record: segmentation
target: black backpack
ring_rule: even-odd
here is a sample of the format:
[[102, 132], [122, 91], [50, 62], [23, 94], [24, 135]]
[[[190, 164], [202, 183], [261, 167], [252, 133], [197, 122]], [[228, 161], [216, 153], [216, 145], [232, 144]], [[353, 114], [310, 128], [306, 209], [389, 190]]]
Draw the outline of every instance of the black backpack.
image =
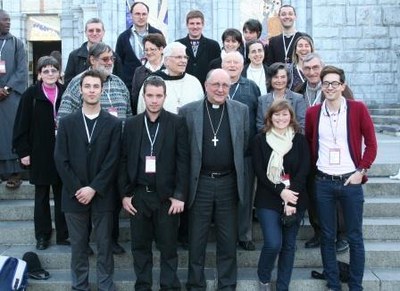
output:
[[[339, 271], [339, 277], [340, 281], [344, 283], [348, 283], [349, 279], [350, 270], [349, 269], [349, 264], [344, 262], [338, 261], [337, 262], [337, 263]], [[324, 273], [316, 272], [318, 271], [313, 270], [311, 273], [312, 278], [317, 279], [325, 280], [325, 276]]]

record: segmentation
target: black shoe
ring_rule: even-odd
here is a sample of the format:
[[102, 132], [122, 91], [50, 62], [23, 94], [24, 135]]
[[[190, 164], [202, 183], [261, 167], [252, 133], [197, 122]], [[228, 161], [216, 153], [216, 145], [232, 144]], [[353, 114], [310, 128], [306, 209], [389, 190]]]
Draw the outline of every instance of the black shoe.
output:
[[347, 241], [343, 239], [339, 239], [338, 241], [337, 239], [336, 246], [336, 252], [338, 253], [342, 253], [346, 252], [349, 248], [349, 245]]
[[305, 243], [305, 248], [316, 248], [320, 246], [320, 237], [316, 235], [315, 236], [306, 242]]
[[120, 245], [119, 246], [118, 242], [112, 242], [112, 250], [113, 254], [118, 255], [125, 253], [125, 252], [124, 248]]
[[95, 255], [94, 254], [94, 252], [90, 245], [88, 245], [87, 252], [89, 256]]
[[254, 241], [239, 241], [239, 243], [238, 243], [241, 248], [248, 251], [253, 251], [255, 250], [255, 246], [253, 242]]
[[36, 249], [39, 250], [43, 250], [47, 249], [49, 245], [49, 241], [43, 238], [39, 238], [36, 245]]
[[64, 245], [66, 246], [71, 245], [70, 241], [67, 239], [63, 239], [61, 240], [56, 240], [56, 244], [59, 245]]

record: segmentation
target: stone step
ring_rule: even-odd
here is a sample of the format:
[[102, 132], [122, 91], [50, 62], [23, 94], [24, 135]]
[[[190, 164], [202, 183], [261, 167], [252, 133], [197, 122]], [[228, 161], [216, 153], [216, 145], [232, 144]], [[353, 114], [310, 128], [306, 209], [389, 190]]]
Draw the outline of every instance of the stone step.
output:
[[400, 137], [400, 125], [388, 124], [375, 124], [375, 131], [379, 133], [380, 133], [397, 137]]
[[392, 107], [376, 108], [369, 108], [369, 111], [371, 116], [378, 115], [394, 116], [395, 117], [400, 118], [400, 109], [397, 104], [397, 106], [396, 107]]
[[[34, 214], [34, 200], [5, 200], [0, 202], [0, 221], [16, 221], [33, 220]], [[382, 198], [378, 197], [366, 197], [365, 200], [364, 213], [364, 217], [394, 217], [398, 215], [398, 210], [400, 207], [400, 198], [394, 197], [386, 197]], [[120, 217], [123, 219], [128, 217], [126, 211], [121, 211]], [[50, 203], [53, 212], [53, 200], [51, 200]]]
[[[369, 181], [364, 185], [365, 197], [379, 197], [383, 195], [385, 197], [394, 195], [400, 197], [400, 180], [392, 180], [388, 178], [389, 176], [397, 173], [399, 169], [400, 165], [400, 160], [396, 163], [374, 164], [371, 168], [368, 173]], [[34, 186], [30, 184], [26, 181], [24, 181], [19, 189], [14, 190], [10, 190], [5, 187], [4, 184], [0, 184], [0, 204], [5, 202], [1, 200], [21, 200], [34, 199]]]
[[[395, 291], [400, 290], [400, 268], [366, 268], [364, 273], [363, 286], [365, 291]], [[29, 291], [69, 291], [71, 287], [70, 274], [70, 269], [65, 269], [61, 270], [48, 270], [52, 277], [45, 281], [29, 280]], [[291, 291], [317, 291], [326, 290], [326, 282], [323, 280], [316, 280], [311, 278], [311, 268], [294, 268], [290, 288]], [[257, 272], [256, 268], [238, 268], [238, 279], [236, 291], [259, 291]], [[130, 291], [134, 290], [134, 283], [135, 277], [132, 267], [125, 269], [115, 269], [114, 281], [118, 291]], [[212, 291], [217, 289], [217, 275], [215, 269], [205, 269], [205, 274], [207, 282], [207, 291]], [[159, 269], [153, 270], [153, 290], [159, 290]], [[187, 276], [187, 269], [179, 269], [178, 273], [183, 289], [186, 290], [184, 286]], [[95, 271], [92, 267], [89, 277], [92, 290], [96, 290], [96, 285], [95, 283], [96, 277]], [[273, 273], [273, 283], [276, 278], [276, 270]], [[343, 290], [348, 290], [346, 285], [342, 284]]]
[[[364, 219], [363, 232], [365, 240], [398, 240], [400, 237], [400, 217], [369, 217]], [[0, 221], [1, 236], [0, 237], [0, 244], [35, 244], [34, 230], [32, 221]], [[119, 240], [122, 242], [130, 240], [130, 228], [128, 219], [120, 219], [120, 233]], [[313, 230], [311, 227], [307, 218], [304, 219], [304, 224], [300, 229], [298, 235], [298, 239], [310, 239], [313, 235]], [[253, 223], [253, 238], [256, 242], [262, 240], [262, 234], [258, 223]], [[215, 241], [214, 231], [211, 229], [210, 234], [209, 241]], [[53, 231], [52, 239], [53, 243], [55, 240], [55, 234]]]
[[400, 125], [400, 119], [398, 115], [397, 116], [391, 115], [371, 115], [374, 124], [389, 124]]
[[[34, 245], [18, 245], [8, 246], [4, 245], [1, 254], [3, 255], [21, 258], [25, 252], [32, 251], [37, 253], [45, 269], [64, 269], [69, 267], [71, 258], [69, 246], [65, 246], [51, 245], [48, 249], [41, 251], [36, 250]], [[365, 241], [366, 259], [366, 267], [400, 267], [400, 243], [397, 241], [389, 241], [379, 242]], [[305, 240], [298, 240], [295, 262], [295, 267], [311, 267], [318, 268], [322, 266], [320, 248], [310, 249], [304, 249]], [[256, 268], [262, 247], [262, 242], [257, 242], [255, 251], [247, 251], [243, 250], [238, 247], [237, 254], [237, 258], [238, 266], [242, 268]], [[132, 267], [132, 256], [130, 252], [130, 243], [122, 243], [123, 246], [128, 253], [114, 256], [115, 264], [115, 268], [128, 268]], [[215, 267], [216, 257], [216, 244], [211, 242], [207, 245], [205, 265], [208, 269]], [[179, 268], [185, 268], [188, 264], [188, 251], [179, 248], [178, 252], [179, 258]], [[153, 247], [154, 259], [154, 266], [159, 267], [160, 258], [159, 252]], [[338, 260], [345, 261], [349, 261], [349, 253], [347, 252], [342, 254], [338, 254]], [[90, 266], [95, 269], [96, 263], [95, 256], [90, 256]], [[95, 244], [91, 244], [94, 251], [96, 254], [96, 248]]]

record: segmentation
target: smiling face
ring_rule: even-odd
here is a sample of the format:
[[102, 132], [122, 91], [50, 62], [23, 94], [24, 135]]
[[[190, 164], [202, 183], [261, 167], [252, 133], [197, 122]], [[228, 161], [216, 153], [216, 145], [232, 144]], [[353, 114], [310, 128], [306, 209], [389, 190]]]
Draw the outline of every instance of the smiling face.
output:
[[59, 70], [53, 66], [51, 65], [49, 65], [42, 68], [41, 69], [38, 75], [41, 80], [42, 80], [44, 84], [49, 86], [53, 85], [58, 81], [60, 74]]
[[285, 132], [290, 123], [291, 119], [291, 115], [288, 109], [283, 109], [283, 110], [273, 113], [271, 117], [272, 124], [274, 129], [280, 133], [281, 133]]
[[284, 69], [279, 69], [275, 75], [271, 77], [271, 85], [274, 91], [275, 90], [279, 91], [281, 90], [285, 90], [287, 87], [288, 82], [288, 78], [287, 71]]
[[187, 25], [189, 37], [191, 39], [200, 39], [201, 36], [203, 31], [204, 24], [202, 19], [200, 18], [191, 18], [187, 20]]
[[223, 44], [224, 50], [227, 52], [237, 51], [239, 49], [240, 45], [240, 44], [234, 37], [230, 36], [229, 36], [224, 40]]
[[90, 44], [93, 44], [101, 42], [104, 36], [105, 30], [104, 32], [103, 24], [101, 23], [88, 23], [86, 27], [86, 31], [85, 32], [87, 39]]
[[232, 52], [227, 54], [226, 54], [222, 61], [221, 65], [222, 69], [226, 71], [229, 75], [231, 80], [231, 82], [235, 82], [239, 79], [244, 66], [243, 61], [243, 56], [242, 58], [239, 52]]
[[211, 72], [208, 78], [205, 83], [205, 89], [207, 96], [208, 101], [213, 104], [222, 104], [226, 101], [227, 95], [228, 97], [231, 82], [229, 76], [227, 72], [221, 69], [216, 69]]
[[168, 71], [171, 76], [177, 76], [181, 75], [185, 72], [188, 61], [188, 58], [186, 54], [186, 49], [184, 48], [174, 48], [170, 56], [165, 56], [164, 64]]
[[322, 82], [322, 90], [324, 94], [326, 100], [331, 102], [340, 99], [345, 88], [345, 84], [341, 82], [340, 77], [338, 74], [332, 73], [328, 73], [323, 77]]
[[312, 52], [312, 47], [310, 43], [306, 40], [304, 39], [300, 39], [297, 41], [296, 48], [296, 55], [299, 57], [297, 58], [303, 60], [306, 55]]
[[109, 76], [112, 73], [115, 59], [112, 51], [106, 51], [101, 54], [97, 57], [91, 56], [90, 58], [91, 64], [93, 69], [96, 69], [102, 72], [105, 76]]
[[257, 66], [261, 65], [264, 59], [264, 48], [262, 44], [260, 43], [255, 43], [251, 45], [250, 44], [248, 51], [248, 56], [252, 64]]
[[289, 29], [293, 27], [296, 19], [296, 15], [295, 12], [292, 7], [282, 7], [280, 10], [279, 17], [281, 24], [284, 29]]
[[303, 62], [303, 72], [307, 80], [307, 82], [313, 86], [316, 86], [320, 81], [320, 74], [323, 67], [322, 66], [321, 62], [318, 58], [314, 58], [306, 62]]
[[163, 47], [158, 48], [156, 45], [149, 41], [146, 41], [144, 45], [144, 47], [145, 55], [148, 61], [152, 64], [158, 64], [160, 63], [162, 59]]

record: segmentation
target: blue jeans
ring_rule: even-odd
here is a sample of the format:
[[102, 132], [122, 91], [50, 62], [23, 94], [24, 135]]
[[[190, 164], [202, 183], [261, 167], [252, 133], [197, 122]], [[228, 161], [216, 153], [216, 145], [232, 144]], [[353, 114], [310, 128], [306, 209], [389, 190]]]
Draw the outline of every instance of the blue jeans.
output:
[[296, 245], [296, 237], [299, 229], [300, 223], [304, 215], [304, 211], [297, 212], [297, 223], [290, 227], [283, 227], [281, 221], [281, 213], [275, 210], [263, 208], [257, 208], [257, 216], [260, 222], [261, 229], [263, 234], [264, 244], [259, 259], [257, 272], [259, 279], [263, 283], [267, 283], [271, 281], [271, 275], [276, 259], [279, 254], [278, 265], [278, 273], [276, 285], [276, 291], [288, 290], [291, 278], [295, 255]]
[[334, 290], [341, 290], [341, 285], [339, 279], [339, 271], [337, 267], [335, 243], [336, 237], [336, 204], [339, 200], [343, 211], [346, 233], [350, 249], [350, 279], [348, 285], [350, 291], [363, 290], [362, 283], [365, 261], [365, 252], [362, 232], [364, 196], [361, 184], [353, 184], [344, 186], [344, 181], [333, 181], [329, 179], [320, 177], [316, 177], [316, 191], [315, 195], [317, 207], [317, 211], [320, 219], [321, 231], [321, 252], [324, 270], [328, 287]]

